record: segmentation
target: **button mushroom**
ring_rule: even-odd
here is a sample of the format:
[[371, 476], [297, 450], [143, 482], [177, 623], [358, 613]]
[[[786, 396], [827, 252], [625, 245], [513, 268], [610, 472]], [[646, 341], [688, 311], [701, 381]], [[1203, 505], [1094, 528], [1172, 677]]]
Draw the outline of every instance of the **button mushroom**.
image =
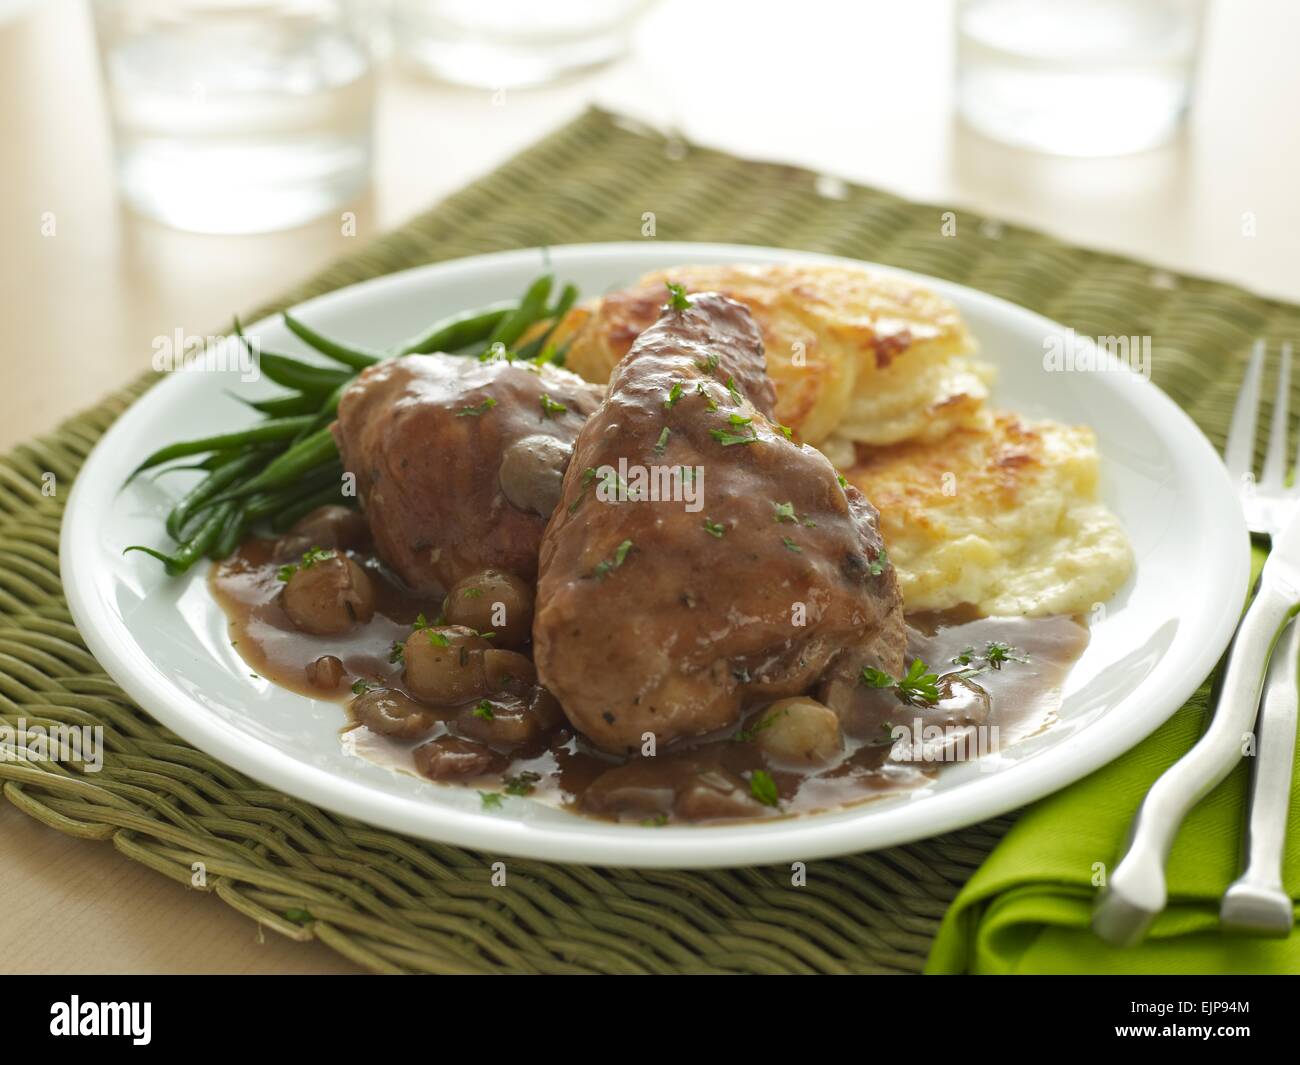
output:
[[486, 570], [457, 582], [446, 596], [443, 613], [449, 623], [492, 634], [494, 644], [504, 647], [518, 647], [527, 643], [531, 634], [534, 601], [533, 592], [527, 583], [512, 574], [497, 570]]
[[375, 594], [371, 581], [363, 568], [345, 555], [313, 549], [302, 556], [302, 561], [282, 574], [287, 582], [282, 594], [282, 604], [291, 621], [300, 630], [317, 635], [340, 635], [350, 630], [355, 624], [368, 622], [374, 614]]
[[460, 626], [418, 628], [406, 641], [403, 652], [404, 672], [407, 687], [418, 698], [437, 705], [454, 705], [485, 695], [487, 690], [482, 653], [493, 646], [473, 630]]
[[499, 469], [499, 481], [503, 495], [516, 508], [547, 517], [553, 512], [560, 499], [564, 472], [571, 455], [571, 446], [551, 435], [537, 434], [519, 439], [505, 449]]
[[359, 723], [382, 735], [400, 739], [416, 739], [430, 732], [437, 723], [437, 718], [429, 708], [421, 705], [399, 691], [386, 688], [374, 688], [364, 692], [352, 701], [350, 708], [353, 716]]

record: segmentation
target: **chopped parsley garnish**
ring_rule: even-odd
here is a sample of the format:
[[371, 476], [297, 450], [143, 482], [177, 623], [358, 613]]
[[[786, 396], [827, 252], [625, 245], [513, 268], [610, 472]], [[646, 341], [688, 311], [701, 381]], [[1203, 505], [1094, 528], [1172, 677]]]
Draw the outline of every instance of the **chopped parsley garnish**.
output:
[[660, 433], [654, 448], [656, 454], [663, 454], [666, 449], [670, 434], [670, 430], [666, 425]]
[[357, 679], [350, 688], [354, 695], [361, 695], [370, 690], [371, 686], [365, 679]]
[[780, 803], [779, 794], [775, 782], [769, 773], [763, 770], [754, 770], [750, 777], [750, 791], [754, 798], [764, 805], [774, 807], [778, 807]]
[[624, 540], [616, 549], [611, 559], [602, 560], [594, 569], [592, 575], [596, 580], [602, 580], [611, 572], [620, 567], [633, 547], [632, 540]]
[[483, 809], [499, 809], [503, 807], [503, 802], [501, 794], [494, 792], [479, 791]]
[[681, 382], [674, 382], [669, 391], [668, 396], [664, 403], [665, 410], [671, 410], [684, 394]]
[[786, 521], [797, 524], [798, 520], [792, 502], [774, 504], [775, 513], [773, 521], [780, 522]]
[[779, 711], [762, 717], [751, 727], [737, 731], [731, 738], [736, 742], [750, 742], [761, 732], [773, 726], [776, 722], [789, 711]]
[[706, 401], [706, 409], [710, 412], [716, 412], [718, 408], [716, 401], [713, 399], [705, 385], [702, 381], [697, 383], [696, 392], [704, 397]]
[[869, 571], [872, 576], [880, 576], [890, 565], [890, 561], [888, 557], [886, 549], [882, 546], [880, 552], [875, 559], [870, 562], [869, 567]]
[[667, 281], [666, 285], [669, 295], [667, 306], [671, 309], [677, 311], [685, 311], [691, 304], [683, 285]]
[[729, 416], [729, 423], [734, 426], [744, 426], [752, 424], [752, 418], [734, 413]]
[[432, 628], [426, 629], [430, 644], [437, 647], [450, 647], [450, 640], [445, 634]]
[[498, 402], [493, 398], [489, 397], [476, 406], [465, 406], [454, 416], [459, 417], [465, 417], [470, 416], [477, 417], [482, 415], [496, 406]]
[[315, 545], [301, 556], [299, 563], [284, 565], [277, 572], [277, 578], [281, 581], [288, 581], [300, 569], [308, 569], [317, 562], [335, 558], [337, 553], [331, 549], [325, 549]]
[[390, 663], [396, 663], [402, 661], [404, 656], [404, 645], [400, 642], [395, 641], [391, 646], [388, 659]]
[[861, 672], [862, 681], [869, 687], [877, 689], [888, 689], [894, 687], [896, 682], [892, 676], [881, 670], [871, 667], [864, 667]]
[[788, 439], [792, 438], [793, 431], [791, 427], [778, 423], [774, 423], [777, 429]]
[[720, 523], [714, 522], [707, 517], [703, 520], [703, 528], [709, 534], [720, 539], [724, 536], [726, 530], [726, 526]]
[[542, 779], [539, 773], [529, 771], [525, 771], [515, 776], [503, 778], [504, 789], [507, 794], [517, 796], [527, 796], [533, 792], [537, 783]]
[[802, 553], [802, 548], [797, 544], [788, 536], [782, 536], [782, 542], [785, 547], [792, 552], [797, 553]]
[[837, 475], [837, 480], [839, 485], [842, 489], [846, 489], [849, 483], [846, 477], [842, 475]]
[[713, 374], [719, 365], [719, 356], [711, 353], [706, 356], [705, 360], [696, 362], [696, 367], [704, 373]]
[[488, 700], [482, 700], [476, 706], [472, 712], [472, 716], [482, 719], [490, 721], [494, 719], [494, 711], [493, 706]]
[[462, 597], [468, 599], [473, 599], [480, 598], [483, 594], [483, 590], [478, 587], [470, 587], [463, 590]]
[[994, 641], [990, 641], [986, 647], [984, 655], [985, 659], [992, 668], [998, 670], [1006, 661], [1027, 662], [1027, 657], [1017, 649], [1004, 643]]
[[914, 659], [905, 676], [896, 680], [887, 673], [871, 667], [864, 667], [861, 673], [862, 681], [870, 687], [880, 689], [894, 689], [901, 700], [917, 705], [934, 705], [940, 700], [937, 688], [938, 674], [927, 672], [927, 668], [922, 659]]
[[743, 435], [720, 429], [712, 429], [709, 434], [724, 446], [744, 445], [758, 442], [758, 437], [751, 431], [751, 435]]
[[568, 410], [566, 406], [553, 400], [548, 394], [543, 393], [539, 398], [543, 419]]
[[510, 363], [514, 362], [515, 354], [499, 341], [490, 346], [479, 355], [479, 361], [483, 362], [504, 361]]
[[595, 468], [591, 467], [587, 467], [582, 473], [580, 481], [580, 492], [568, 506], [568, 513], [572, 515], [577, 511], [586, 497], [583, 493], [597, 477], [597, 472]]
[[1025, 653], [1016, 647], [997, 641], [988, 641], [982, 653], [977, 653], [973, 647], [968, 647], [950, 661], [956, 665], [970, 667], [976, 659], [982, 660], [982, 664], [965, 671], [966, 675], [975, 675], [991, 669], [999, 671], [1006, 662], [1028, 663], [1029, 659]]
[[729, 377], [726, 383], [726, 386], [733, 400], [738, 404], [743, 402], [743, 397], [735, 383], [734, 377]]
[[636, 500], [640, 498], [640, 489], [634, 490], [623, 477], [622, 478], [611, 466], [601, 480], [601, 485], [607, 494], [617, 499], [623, 499]]
[[423, 612], [419, 612], [413, 624], [413, 628], [417, 631], [423, 630], [429, 628], [430, 624]]

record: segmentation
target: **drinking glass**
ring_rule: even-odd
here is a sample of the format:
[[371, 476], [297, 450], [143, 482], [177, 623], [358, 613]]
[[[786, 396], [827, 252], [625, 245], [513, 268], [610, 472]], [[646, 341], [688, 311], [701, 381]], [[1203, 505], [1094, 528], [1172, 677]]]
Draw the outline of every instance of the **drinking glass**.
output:
[[1174, 135], [1188, 106], [1205, 8], [1205, 0], [961, 0], [957, 9], [957, 109], [967, 123], [981, 133], [1013, 145], [1064, 155], [1091, 156], [1122, 154], [1152, 148]]
[[277, 3], [242, 0], [93, 0], [101, 63], [114, 133], [116, 165], [122, 196], [137, 211], [181, 229], [215, 233], [251, 233], [302, 224], [351, 200], [366, 186], [370, 170], [374, 85], [368, 4], [346, 0], [286, 0]]
[[628, 50], [634, 21], [654, 0], [512, 0], [393, 0], [392, 19], [394, 46], [421, 67], [440, 78], [463, 85], [498, 90], [542, 84], [564, 74], [610, 61]]

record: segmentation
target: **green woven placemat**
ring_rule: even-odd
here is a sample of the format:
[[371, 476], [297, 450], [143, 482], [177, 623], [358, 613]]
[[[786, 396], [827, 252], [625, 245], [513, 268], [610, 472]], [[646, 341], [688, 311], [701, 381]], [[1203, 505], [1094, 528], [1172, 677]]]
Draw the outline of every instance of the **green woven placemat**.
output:
[[[110, 841], [126, 855], [188, 885], [195, 861], [207, 866], [207, 888], [258, 922], [295, 939], [317, 938], [362, 965], [380, 971], [483, 972], [914, 972], [920, 969], [944, 909], [1007, 828], [1007, 819], [887, 851], [812, 863], [800, 888], [786, 866], [707, 872], [605, 870], [510, 860], [507, 886], [491, 885], [492, 856], [408, 839], [330, 814], [253, 782], [179, 740], [131, 703], [86, 651], [67, 611], [58, 576], [58, 532], [67, 487], [99, 435], [153, 380], [145, 379], [0, 460], [0, 712], [5, 722], [103, 725], [107, 755], [97, 775], [53, 762], [0, 761], [5, 797], [24, 812], [69, 835]], [[1300, 335], [1300, 308], [1267, 301], [1225, 285], [1173, 275], [957, 211], [953, 236], [940, 207], [913, 204], [874, 190], [825, 181], [802, 169], [744, 161], [658, 136], [593, 110], [465, 190], [260, 311], [267, 312], [369, 277], [425, 263], [506, 248], [588, 241], [641, 239], [643, 215], [653, 211], [657, 238], [786, 245], [884, 262], [965, 283], [1035, 309], [1088, 335], [1151, 335], [1155, 378], [1219, 443], [1251, 339]], [[56, 498], [41, 493], [46, 470], [59, 478]]]

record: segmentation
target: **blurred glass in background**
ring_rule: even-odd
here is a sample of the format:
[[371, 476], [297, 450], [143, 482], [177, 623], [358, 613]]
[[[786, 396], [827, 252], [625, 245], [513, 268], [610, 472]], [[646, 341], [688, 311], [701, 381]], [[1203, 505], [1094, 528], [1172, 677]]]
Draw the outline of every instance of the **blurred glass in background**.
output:
[[1177, 131], [1187, 109], [1198, 52], [1206, 0], [959, 0], [957, 11], [957, 108], [966, 123], [985, 135], [1013, 145], [1062, 155], [1097, 156], [1141, 151], [1162, 144]]
[[101, 62], [112, 121], [119, 181], [124, 199], [141, 213], [182, 229], [214, 233], [260, 232], [302, 224], [355, 198], [369, 181], [374, 88], [370, 19], [375, 6], [356, 0], [292, 0], [257, 2], [234, 0], [92, 0]]
[[627, 51], [635, 21], [654, 0], [487, 0], [391, 0], [393, 42], [398, 51], [438, 78], [463, 85], [495, 90], [532, 86], [618, 58]]

